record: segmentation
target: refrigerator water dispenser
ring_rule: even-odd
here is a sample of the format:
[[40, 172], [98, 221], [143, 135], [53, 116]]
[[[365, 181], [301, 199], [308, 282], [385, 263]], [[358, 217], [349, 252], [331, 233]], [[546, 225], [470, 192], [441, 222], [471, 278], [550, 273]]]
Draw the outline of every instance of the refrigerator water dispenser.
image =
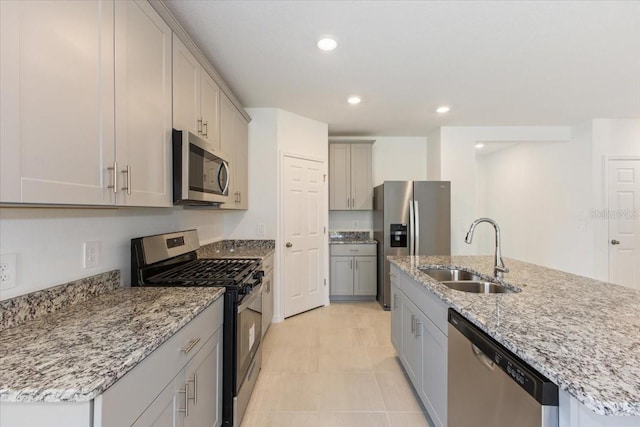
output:
[[407, 247], [407, 224], [390, 224], [390, 247]]

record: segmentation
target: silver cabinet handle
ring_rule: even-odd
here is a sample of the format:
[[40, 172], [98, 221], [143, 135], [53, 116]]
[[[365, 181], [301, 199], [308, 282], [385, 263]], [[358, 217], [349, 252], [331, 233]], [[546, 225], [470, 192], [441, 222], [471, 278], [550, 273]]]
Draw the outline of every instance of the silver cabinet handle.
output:
[[609, 242], [613, 245], [619, 245], [620, 243], [620, 241], [614, 239]]
[[178, 391], [179, 394], [184, 394], [185, 396], [185, 407], [183, 408], [179, 408], [177, 412], [184, 413], [186, 418], [187, 416], [188, 418], [188, 404], [189, 406], [188, 400], [189, 402], [188, 384], [184, 386], [184, 389]]
[[127, 168], [122, 170], [121, 172], [126, 175], [126, 186], [121, 188], [123, 189], [121, 190], [126, 190], [127, 194], [131, 196], [131, 166], [127, 164]]
[[200, 134], [202, 134], [202, 127], [203, 119], [202, 117], [196, 121], [198, 126], [197, 132]]
[[358, 261], [356, 258], [355, 263], [356, 270], [358, 270]]
[[347, 198], [347, 207], [350, 208], [350, 198]]
[[414, 334], [415, 334], [415, 319], [414, 315], [411, 315], [411, 333]]
[[208, 121], [204, 121], [202, 124], [202, 133], [204, 137], [208, 137]]
[[183, 353], [188, 354], [201, 340], [201, 338], [199, 336], [191, 341], [190, 342], [186, 348], [181, 348], [180, 351], [185, 352]]
[[350, 260], [350, 269], [353, 270], [353, 260], [354, 259]]
[[112, 167], [109, 167], [106, 169], [113, 172], [113, 185], [110, 185], [106, 187], [112, 189], [113, 189], [114, 194], [117, 194], [118, 190], [117, 179], [118, 172], [117, 171], [117, 163], [115, 160]]
[[193, 400], [194, 405], [197, 405], [197, 375], [198, 374], [194, 373], [193, 378], [188, 380], [188, 383], [193, 383], [194, 389], [193, 396], [191, 397], [187, 397], [187, 399]]
[[352, 198], [351, 205], [352, 208], [355, 208], [355, 198]]
[[421, 328], [422, 322], [420, 322], [416, 317], [415, 326], [415, 337], [417, 338], [421, 336]]
[[285, 246], [288, 248], [291, 248], [293, 246], [291, 242], [286, 242]]

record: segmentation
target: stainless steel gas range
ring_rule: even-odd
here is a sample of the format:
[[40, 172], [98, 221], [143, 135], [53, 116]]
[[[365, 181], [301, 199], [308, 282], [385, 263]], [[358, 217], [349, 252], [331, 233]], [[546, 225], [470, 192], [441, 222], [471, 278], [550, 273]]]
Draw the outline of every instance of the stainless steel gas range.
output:
[[260, 259], [198, 259], [196, 252], [199, 247], [199, 241], [196, 229], [178, 232], [137, 238], [131, 240], [131, 264], [132, 286], [212, 286], [225, 287], [223, 339], [223, 385], [222, 400], [223, 426], [239, 426], [241, 422], [261, 366], [261, 348], [262, 310], [261, 298], [263, 273]]

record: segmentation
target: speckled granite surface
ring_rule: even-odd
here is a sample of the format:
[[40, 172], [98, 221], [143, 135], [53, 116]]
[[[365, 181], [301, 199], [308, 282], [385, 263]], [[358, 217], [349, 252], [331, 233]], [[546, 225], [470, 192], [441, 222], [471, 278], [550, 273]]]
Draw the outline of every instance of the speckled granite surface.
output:
[[210, 304], [223, 295], [223, 288], [176, 288], [134, 287], [114, 290], [0, 332], [0, 402], [35, 402], [86, 401], [96, 397], [128, 372]]
[[198, 258], [257, 258], [264, 259], [275, 251], [275, 240], [223, 240], [200, 247], [197, 252]]
[[329, 244], [376, 244], [377, 242], [370, 237], [370, 233], [367, 231], [331, 231], [329, 235]]
[[390, 261], [510, 350], [597, 414], [606, 415], [629, 415], [640, 416], [640, 291], [631, 289], [506, 258], [505, 263], [511, 271], [504, 276], [504, 281], [521, 289], [521, 293], [485, 295], [466, 293], [449, 289], [418, 270], [419, 266], [440, 266], [461, 268], [488, 276], [492, 275], [493, 257], [471, 256], [450, 257], [432, 256], [389, 257]]
[[96, 295], [116, 289], [120, 287], [120, 270], [115, 270], [92, 276], [11, 299], [0, 301], [0, 330], [18, 325], [24, 322], [86, 300]]

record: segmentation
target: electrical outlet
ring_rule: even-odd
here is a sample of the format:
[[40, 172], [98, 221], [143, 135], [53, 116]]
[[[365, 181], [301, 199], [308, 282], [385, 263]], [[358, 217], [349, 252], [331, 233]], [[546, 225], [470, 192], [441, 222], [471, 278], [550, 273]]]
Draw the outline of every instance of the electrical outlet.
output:
[[87, 269], [97, 267], [99, 264], [99, 255], [100, 241], [92, 241], [88, 242], [85, 242], [83, 246], [83, 260], [84, 268]]
[[0, 256], [0, 290], [5, 290], [16, 287], [16, 254], [4, 254]]
[[260, 223], [258, 224], [257, 225], [257, 235], [261, 237], [263, 237], [265, 234], [265, 228], [266, 228], [264, 223]]

